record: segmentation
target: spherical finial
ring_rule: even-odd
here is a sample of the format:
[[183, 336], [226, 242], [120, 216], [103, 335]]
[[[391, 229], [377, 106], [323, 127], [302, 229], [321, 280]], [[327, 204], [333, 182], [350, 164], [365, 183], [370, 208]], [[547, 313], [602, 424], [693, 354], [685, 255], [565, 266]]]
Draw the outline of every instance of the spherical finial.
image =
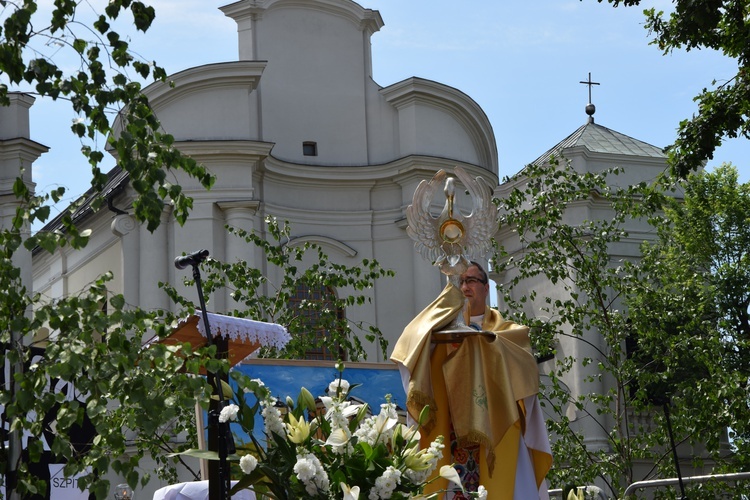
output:
[[589, 116], [588, 120], [590, 124], [594, 122], [594, 118], [593, 116], [596, 110], [595, 106], [591, 103], [589, 103], [585, 108], [585, 112]]

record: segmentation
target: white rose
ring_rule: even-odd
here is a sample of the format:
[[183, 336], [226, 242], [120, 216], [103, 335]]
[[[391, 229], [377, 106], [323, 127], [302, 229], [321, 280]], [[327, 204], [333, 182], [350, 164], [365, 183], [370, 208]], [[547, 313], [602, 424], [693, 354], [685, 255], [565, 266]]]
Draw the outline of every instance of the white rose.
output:
[[241, 457], [239, 464], [241, 469], [245, 474], [249, 474], [253, 472], [257, 466], [258, 462], [256, 458], [252, 455], [245, 455]]
[[338, 389], [340, 388], [342, 394], [345, 394], [349, 390], [350, 386], [349, 382], [344, 379], [337, 379], [330, 383], [328, 388], [329, 394], [337, 394]]
[[219, 422], [222, 423], [227, 423], [225, 422], [236, 420], [239, 411], [239, 407], [234, 404], [226, 406], [221, 410], [219, 417]]
[[488, 493], [484, 486], [480, 485], [478, 488], [477, 494], [478, 494], [477, 498], [481, 500], [486, 500], [487, 498]]

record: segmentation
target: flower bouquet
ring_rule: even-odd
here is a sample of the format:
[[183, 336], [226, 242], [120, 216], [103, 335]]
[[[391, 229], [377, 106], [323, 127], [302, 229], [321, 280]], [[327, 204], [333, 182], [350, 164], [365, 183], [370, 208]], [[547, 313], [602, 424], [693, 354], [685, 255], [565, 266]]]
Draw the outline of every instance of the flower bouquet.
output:
[[[342, 378], [343, 365], [338, 364], [339, 378], [329, 384], [328, 395], [320, 397], [318, 404], [308, 389], [302, 388], [296, 402], [289, 397], [283, 402], [278, 401], [260, 379], [250, 379], [239, 373], [231, 373], [238, 387], [233, 397], [234, 402], [223, 409], [220, 418], [240, 425], [251, 440], [242, 456], [235, 455], [229, 458], [238, 461], [242, 473], [232, 491], [251, 488], [259, 498], [290, 499], [334, 499], [357, 500], [437, 498], [438, 492], [425, 496], [425, 487], [440, 476], [462, 487], [456, 470], [449, 465], [435, 471], [444, 449], [442, 436], [425, 448], [419, 449], [420, 434], [417, 426], [409, 427], [399, 422], [395, 406], [387, 395], [378, 414], [370, 414], [368, 405], [349, 401], [349, 394], [355, 387]], [[265, 447], [252, 436], [257, 412], [262, 415], [266, 439]], [[486, 498], [486, 491], [481, 486], [479, 492], [471, 493], [471, 497]], [[248, 404], [245, 397], [249, 392], [255, 396], [255, 404]], [[428, 407], [420, 414], [420, 423], [426, 422]]]

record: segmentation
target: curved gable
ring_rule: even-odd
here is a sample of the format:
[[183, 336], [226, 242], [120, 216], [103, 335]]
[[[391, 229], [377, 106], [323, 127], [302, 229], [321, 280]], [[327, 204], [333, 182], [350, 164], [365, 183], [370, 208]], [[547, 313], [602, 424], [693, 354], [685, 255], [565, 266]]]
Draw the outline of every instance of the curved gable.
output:
[[266, 65], [266, 61], [240, 61], [235, 62], [211, 64], [188, 69], [170, 76], [168, 82], [158, 82], [147, 87], [144, 91], [158, 116], [164, 130], [173, 135], [177, 141], [186, 140], [250, 140], [259, 138], [258, 121], [258, 104], [253, 92], [257, 87]]
[[384, 88], [380, 91], [388, 103], [395, 107], [398, 113], [398, 136], [402, 155], [417, 154], [428, 154], [434, 156], [442, 156], [480, 166], [496, 174], [498, 168], [496, 143], [491, 125], [486, 115], [476, 102], [459, 90], [437, 82], [413, 77]]

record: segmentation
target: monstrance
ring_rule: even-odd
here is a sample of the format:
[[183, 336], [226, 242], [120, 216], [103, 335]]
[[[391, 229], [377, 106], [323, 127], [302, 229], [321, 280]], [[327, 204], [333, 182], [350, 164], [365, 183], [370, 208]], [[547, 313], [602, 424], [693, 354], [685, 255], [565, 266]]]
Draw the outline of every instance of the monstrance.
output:
[[[472, 178], [463, 168], [455, 166], [454, 173], [469, 193], [473, 202], [473, 209], [467, 217], [455, 206], [455, 179], [441, 169], [428, 181], [422, 180], [415, 191], [412, 204], [408, 206], [406, 212], [408, 225], [407, 233], [415, 242], [415, 247], [422, 257], [436, 265], [453, 285], [460, 289], [460, 276], [469, 267], [472, 256], [481, 256], [486, 254], [491, 246], [491, 237], [498, 229], [498, 212], [492, 201], [492, 187], [481, 177]], [[463, 310], [446, 328], [433, 333], [433, 343], [459, 342], [467, 335], [482, 335], [494, 341], [495, 334], [491, 332], [479, 332], [465, 325], [464, 316], [467, 302], [465, 299]], [[433, 216], [430, 210], [435, 193], [442, 185], [446, 200], [443, 210], [437, 217]]]

